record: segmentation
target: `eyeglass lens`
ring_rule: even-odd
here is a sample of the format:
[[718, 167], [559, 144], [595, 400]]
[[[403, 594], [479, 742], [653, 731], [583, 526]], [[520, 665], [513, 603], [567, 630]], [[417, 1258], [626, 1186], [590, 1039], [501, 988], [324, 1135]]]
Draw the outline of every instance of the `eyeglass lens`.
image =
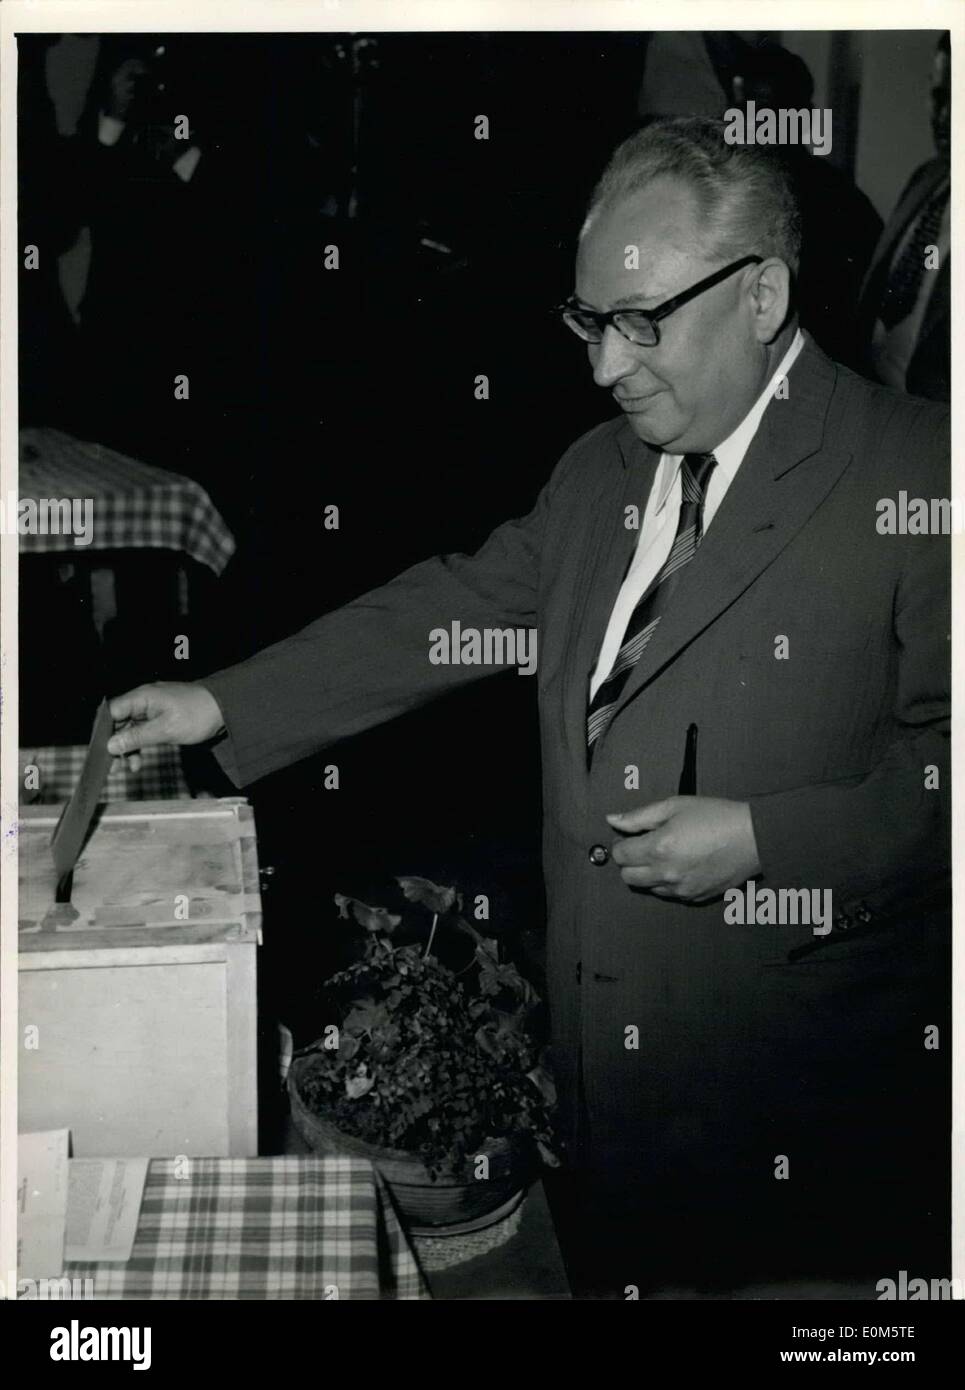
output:
[[[653, 323], [647, 315], [631, 311], [624, 311], [615, 316], [614, 325], [632, 341], [641, 345], [653, 345], [657, 340]], [[586, 341], [597, 343], [602, 340], [602, 328], [593, 313], [573, 308], [566, 311], [564, 318], [570, 328]]]

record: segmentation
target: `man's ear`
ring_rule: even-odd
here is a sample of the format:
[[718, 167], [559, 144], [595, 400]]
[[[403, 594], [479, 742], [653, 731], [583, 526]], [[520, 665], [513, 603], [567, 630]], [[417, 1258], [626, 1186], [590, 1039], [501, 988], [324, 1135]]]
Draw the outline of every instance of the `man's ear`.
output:
[[759, 341], [769, 343], [778, 335], [786, 321], [790, 307], [791, 291], [791, 273], [786, 263], [777, 258], [769, 258], [756, 268], [751, 290], [754, 330]]

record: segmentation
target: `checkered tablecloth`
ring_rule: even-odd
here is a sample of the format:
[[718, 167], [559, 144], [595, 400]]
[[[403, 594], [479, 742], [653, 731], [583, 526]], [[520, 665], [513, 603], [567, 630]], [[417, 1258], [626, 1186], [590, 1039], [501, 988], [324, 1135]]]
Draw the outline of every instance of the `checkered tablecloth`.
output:
[[[154, 745], [140, 751], [141, 764], [138, 772], [132, 772], [129, 758], [114, 758], [108, 773], [101, 799], [108, 802], [190, 798], [192, 794], [184, 778], [179, 749], [172, 745]], [[88, 749], [86, 745], [48, 745], [19, 751], [20, 804], [58, 804], [69, 800], [79, 778]]]
[[203, 487], [192, 479], [143, 463], [98, 444], [78, 440], [63, 432], [47, 427], [29, 427], [20, 431], [19, 493], [20, 499], [91, 499], [92, 539], [89, 545], [75, 546], [73, 537], [56, 534], [26, 534], [19, 536], [21, 552], [67, 551], [76, 558], [92, 550], [159, 549], [181, 551], [220, 576], [235, 550], [235, 539]]
[[423, 1299], [430, 1295], [380, 1179], [368, 1160], [351, 1157], [315, 1158], [276, 1157], [248, 1159], [153, 1159], [149, 1166], [132, 1256], [126, 1264], [66, 1264], [64, 1274], [71, 1279], [93, 1279], [95, 1299], [167, 1300], [354, 1299]]

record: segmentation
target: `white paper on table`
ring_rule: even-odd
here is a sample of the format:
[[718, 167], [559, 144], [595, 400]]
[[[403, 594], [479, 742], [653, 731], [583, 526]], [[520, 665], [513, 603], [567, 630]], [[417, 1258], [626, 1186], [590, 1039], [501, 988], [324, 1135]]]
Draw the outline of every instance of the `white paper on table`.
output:
[[131, 1257], [149, 1159], [142, 1157], [114, 1159], [98, 1158], [72, 1159], [69, 1164], [69, 1188], [64, 1259], [70, 1262], [125, 1262]]
[[18, 1269], [20, 1278], [37, 1280], [59, 1278], [63, 1271], [65, 1227], [68, 1197], [68, 1172], [69, 1130], [64, 1129], [18, 1135]]

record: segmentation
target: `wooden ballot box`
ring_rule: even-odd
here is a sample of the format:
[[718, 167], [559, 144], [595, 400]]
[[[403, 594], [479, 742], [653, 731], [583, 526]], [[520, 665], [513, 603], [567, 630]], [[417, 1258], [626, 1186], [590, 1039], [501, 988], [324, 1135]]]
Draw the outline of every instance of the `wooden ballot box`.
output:
[[253, 811], [243, 798], [126, 802], [104, 805], [74, 870], [69, 902], [58, 903], [50, 842], [61, 808], [42, 806], [20, 808], [19, 1128], [22, 1132], [70, 1127], [75, 1156], [251, 1156], [257, 1153], [256, 950], [261, 938], [261, 908]]

